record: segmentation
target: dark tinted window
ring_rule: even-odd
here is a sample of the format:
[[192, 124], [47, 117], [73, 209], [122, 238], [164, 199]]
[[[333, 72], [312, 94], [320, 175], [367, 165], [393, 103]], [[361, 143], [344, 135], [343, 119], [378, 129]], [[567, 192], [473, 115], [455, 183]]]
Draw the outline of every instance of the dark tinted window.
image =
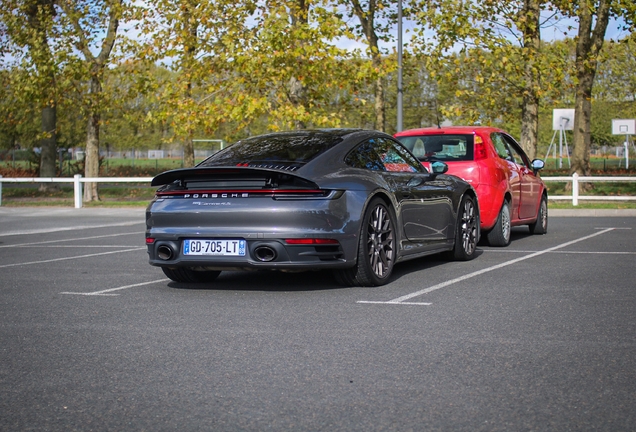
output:
[[432, 135], [410, 136], [398, 137], [399, 141], [415, 155], [421, 161], [429, 160], [433, 159], [443, 161], [450, 161], [473, 160], [473, 145], [474, 139], [472, 134], [441, 134], [439, 135]]
[[199, 164], [199, 166], [247, 166], [279, 169], [294, 170], [299, 168], [320, 154], [336, 145], [342, 141], [342, 136], [335, 134], [330, 134], [311, 132], [298, 132], [296, 133], [270, 134], [242, 140], [218, 152]]
[[374, 141], [367, 141], [360, 145], [348, 154], [345, 160], [345, 163], [355, 168], [366, 169], [376, 171], [385, 171], [384, 165], [382, 163], [378, 153], [377, 153]]
[[381, 138], [374, 138], [368, 140], [361, 144], [348, 154], [344, 162], [349, 165], [358, 168], [367, 169], [376, 171], [399, 172], [424, 172], [425, 170], [419, 162], [400, 144], [389, 139]]

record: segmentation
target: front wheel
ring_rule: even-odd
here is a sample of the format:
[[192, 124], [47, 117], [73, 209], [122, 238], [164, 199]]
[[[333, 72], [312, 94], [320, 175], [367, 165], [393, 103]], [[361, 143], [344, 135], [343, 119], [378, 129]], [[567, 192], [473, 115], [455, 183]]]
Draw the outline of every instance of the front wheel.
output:
[[161, 267], [165, 275], [172, 280], [176, 282], [187, 283], [193, 283], [212, 282], [218, 277], [221, 272], [219, 271], [197, 271], [184, 267], [171, 268], [165, 267]]
[[460, 261], [466, 261], [475, 258], [476, 247], [479, 240], [479, 214], [473, 197], [469, 196], [464, 196], [461, 202], [458, 214], [454, 248], [451, 252], [452, 259]]
[[547, 233], [548, 225], [548, 209], [547, 198], [544, 196], [542, 196], [539, 208], [537, 212], [537, 218], [535, 222], [529, 225], [529, 230], [531, 234], [541, 235]]
[[510, 242], [511, 230], [511, 217], [510, 204], [508, 201], [504, 201], [499, 214], [495, 225], [491, 231], [487, 235], [487, 239], [490, 246], [501, 247], [508, 246]]
[[342, 270], [336, 270], [334, 274], [339, 284], [347, 286], [377, 286], [386, 284], [391, 276], [396, 257], [395, 234], [395, 218], [391, 209], [383, 200], [376, 198], [369, 204], [363, 218], [358, 248], [357, 262], [354, 267]]

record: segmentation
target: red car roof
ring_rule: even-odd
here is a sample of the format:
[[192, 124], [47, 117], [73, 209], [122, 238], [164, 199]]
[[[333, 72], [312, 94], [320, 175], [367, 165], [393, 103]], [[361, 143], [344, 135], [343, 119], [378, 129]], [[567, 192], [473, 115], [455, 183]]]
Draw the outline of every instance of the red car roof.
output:
[[479, 126], [475, 125], [473, 126], [456, 126], [436, 127], [432, 127], [411, 129], [396, 133], [394, 136], [406, 136], [423, 135], [446, 134], [459, 133], [463, 134], [470, 133], [479, 133], [504, 132], [504, 131], [498, 128], [489, 126]]

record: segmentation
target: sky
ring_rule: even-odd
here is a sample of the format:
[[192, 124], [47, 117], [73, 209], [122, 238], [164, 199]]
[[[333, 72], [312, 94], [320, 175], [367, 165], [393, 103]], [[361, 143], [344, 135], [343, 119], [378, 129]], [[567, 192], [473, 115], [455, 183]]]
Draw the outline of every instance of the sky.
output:
[[[577, 33], [578, 24], [576, 19], [562, 19], [556, 24], [544, 26], [541, 33], [542, 41], [550, 41], [563, 39], [567, 37], [574, 38]], [[624, 21], [611, 20], [606, 33], [606, 40], [615, 40], [623, 38], [627, 36], [628, 32], [622, 29]], [[358, 50], [364, 54], [367, 46], [363, 41], [355, 41], [347, 39], [341, 39], [336, 42], [337, 47], [349, 50]], [[403, 40], [404, 44], [408, 44], [417, 25], [414, 21], [405, 19], [403, 21]], [[391, 52], [396, 50], [398, 26], [393, 27], [393, 40], [389, 42], [381, 42], [381, 47], [387, 51]], [[127, 37], [134, 37], [135, 30], [129, 25], [122, 23], [122, 30], [128, 26]], [[0, 61], [1, 64], [11, 60], [11, 56], [4, 56]], [[426, 35], [432, 39], [435, 37], [434, 32], [427, 30]]]
[[[541, 31], [541, 36], [542, 40], [548, 42], [556, 40], [562, 40], [566, 38], [573, 38], [577, 36], [578, 28], [578, 21], [572, 17], [567, 19], [562, 19], [557, 23], [544, 26]], [[605, 40], [615, 40], [622, 39], [630, 34], [621, 28], [624, 26], [624, 20], [618, 20], [612, 19], [608, 25]], [[346, 39], [342, 39], [337, 42], [338, 47], [352, 51], [357, 49], [364, 53], [366, 48], [366, 43]], [[403, 41], [406, 45], [417, 26], [415, 22], [411, 20], [403, 19]], [[389, 42], [381, 42], [381, 47], [389, 51], [396, 49], [396, 44], [398, 29], [394, 26], [393, 33], [393, 41]], [[435, 37], [435, 33], [429, 30], [425, 34], [431, 38]]]

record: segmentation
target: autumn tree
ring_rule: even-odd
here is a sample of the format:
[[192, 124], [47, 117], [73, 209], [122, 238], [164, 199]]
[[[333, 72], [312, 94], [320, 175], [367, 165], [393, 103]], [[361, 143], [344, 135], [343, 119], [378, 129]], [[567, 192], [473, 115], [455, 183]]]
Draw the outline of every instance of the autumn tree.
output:
[[578, 23], [578, 30], [576, 40], [575, 75], [576, 82], [575, 111], [571, 173], [577, 173], [581, 175], [590, 175], [591, 122], [592, 110], [592, 92], [598, 66], [598, 62], [605, 40], [607, 28], [611, 17], [622, 17], [629, 26], [633, 26], [636, 15], [636, 3], [619, 0], [586, 0], [570, 1], [555, 1], [555, 3], [564, 13], [577, 19]]
[[[40, 154], [39, 175], [43, 177], [52, 177], [56, 176], [57, 144], [57, 110], [58, 98], [57, 77], [59, 73], [59, 58], [51, 40], [55, 38], [55, 19], [56, 13], [53, 0], [34, 0], [20, 1], [6, 0], [0, 6], [0, 20], [3, 24], [7, 53], [17, 60], [21, 60], [24, 70], [30, 73], [17, 74], [28, 80], [21, 85], [34, 91], [22, 92], [22, 96], [33, 96], [32, 102], [36, 104], [40, 112], [41, 132], [39, 140]], [[40, 191], [46, 191], [59, 189], [56, 183], [40, 183]]]
[[334, 99], [344, 94], [344, 89], [350, 90], [349, 84], [358, 81], [355, 71], [346, 60], [350, 53], [336, 46], [336, 39], [345, 34], [342, 16], [326, 2], [318, 1], [292, 0], [277, 2], [268, 2], [256, 9], [250, 19], [242, 23], [245, 38], [235, 44], [227, 45], [222, 58], [227, 56], [228, 61], [223, 61], [232, 68], [225, 73], [233, 78], [229, 84], [234, 94], [226, 96], [227, 105], [233, 107], [228, 116], [240, 128], [251, 127], [246, 113], [255, 119], [265, 116], [268, 130], [295, 129], [311, 127], [331, 127], [340, 126], [344, 115], [343, 105], [333, 103]]
[[107, 69], [105, 76], [104, 90], [110, 96], [111, 106], [109, 110], [104, 113], [103, 126], [100, 130], [106, 150], [156, 149], [161, 148], [163, 141], [168, 139], [172, 133], [170, 128], [162, 121], [154, 121], [157, 117], [152, 117], [148, 120], [150, 114], [158, 110], [158, 95], [162, 93], [162, 87], [156, 87], [157, 83], [167, 82], [173, 77], [174, 73], [159, 65], [151, 65], [132, 57], [115, 67]]
[[[609, 41], [603, 50], [600, 58], [596, 77], [593, 89], [593, 95], [594, 99], [621, 103], [627, 105], [632, 105], [635, 111], [634, 101], [636, 103], [636, 75], [634, 72], [636, 69], [636, 33], [633, 33], [628, 36], [616, 41]], [[632, 118], [636, 117], [636, 112], [633, 111], [623, 118]]]
[[[96, 3], [88, 1], [59, 0], [56, 4], [60, 9], [61, 38], [74, 47], [82, 58], [69, 55], [68, 61], [76, 75], [86, 82], [86, 92], [83, 107], [86, 113], [87, 123], [85, 162], [85, 177], [99, 177], [99, 156], [101, 115], [104, 108], [103, 82], [105, 69], [109, 64], [109, 60], [117, 38], [117, 33], [124, 10], [123, 0], [108, 0]], [[85, 183], [83, 200], [87, 202], [99, 200], [97, 183]]]
[[38, 144], [39, 130], [39, 123], [36, 119], [36, 111], [28, 96], [31, 92], [27, 84], [30, 80], [30, 74], [16, 65], [0, 69], [0, 149], [14, 151], [19, 148], [30, 148]]
[[[224, 114], [228, 110], [219, 101], [225, 90], [226, 81], [231, 78], [222, 73], [219, 57], [224, 44], [240, 43], [244, 39], [236, 30], [254, 8], [254, 4], [203, 0], [160, 0], [147, 5], [139, 28], [142, 36], [137, 57], [146, 61], [145, 71], [150, 71], [154, 66], [163, 65], [171, 71], [171, 75], [153, 75], [148, 90], [154, 93], [155, 109], [148, 113], [148, 118], [158, 124], [167, 124], [173, 132], [171, 139], [183, 145], [185, 166], [194, 166], [194, 135], [203, 132], [213, 132], [225, 118]], [[148, 78], [142, 70], [140, 80]]]
[[540, 28], [542, 0], [524, 0], [521, 9], [517, 11], [515, 23], [521, 34], [521, 55], [523, 67], [523, 87], [521, 109], [521, 127], [520, 144], [531, 160], [535, 158], [538, 143], [539, 123], [539, 108], [541, 88], [540, 78], [541, 52], [541, 39]]
[[[416, 1], [412, 4], [415, 14], [422, 26], [419, 37], [422, 55], [428, 60], [429, 69], [438, 79], [452, 85], [460, 79], [465, 85], [458, 85], [455, 93], [459, 99], [472, 100], [480, 99], [480, 104], [489, 109], [473, 115], [473, 121], [492, 120], [493, 116], [501, 121], [505, 114], [500, 109], [503, 100], [514, 98], [520, 112], [521, 126], [521, 145], [531, 158], [535, 156], [537, 146], [539, 123], [539, 106], [542, 99], [548, 98], [559, 82], [542, 79], [545, 74], [554, 77], [554, 72], [564, 68], [559, 59], [546, 51], [541, 41], [541, 26], [552, 22], [553, 14], [542, 18], [542, 12], [549, 12], [543, 0], [524, 0], [504, 2], [489, 0], [478, 2], [457, 2], [445, 0]], [[446, 111], [450, 115], [462, 113], [476, 104], [455, 105]], [[434, 31], [435, 37], [430, 39], [430, 31]]]
[[367, 48], [366, 53], [370, 59], [370, 64], [365, 67], [364, 73], [374, 81], [375, 128], [384, 132], [386, 124], [385, 80], [388, 74], [397, 68], [397, 60], [388, 57], [388, 50], [381, 48], [381, 42], [388, 42], [393, 40], [392, 29], [397, 20], [397, 3], [390, 0], [341, 0], [347, 8], [347, 15], [351, 18], [356, 17], [358, 24], [352, 26], [351, 33], [355, 39], [361, 39], [365, 41]]

